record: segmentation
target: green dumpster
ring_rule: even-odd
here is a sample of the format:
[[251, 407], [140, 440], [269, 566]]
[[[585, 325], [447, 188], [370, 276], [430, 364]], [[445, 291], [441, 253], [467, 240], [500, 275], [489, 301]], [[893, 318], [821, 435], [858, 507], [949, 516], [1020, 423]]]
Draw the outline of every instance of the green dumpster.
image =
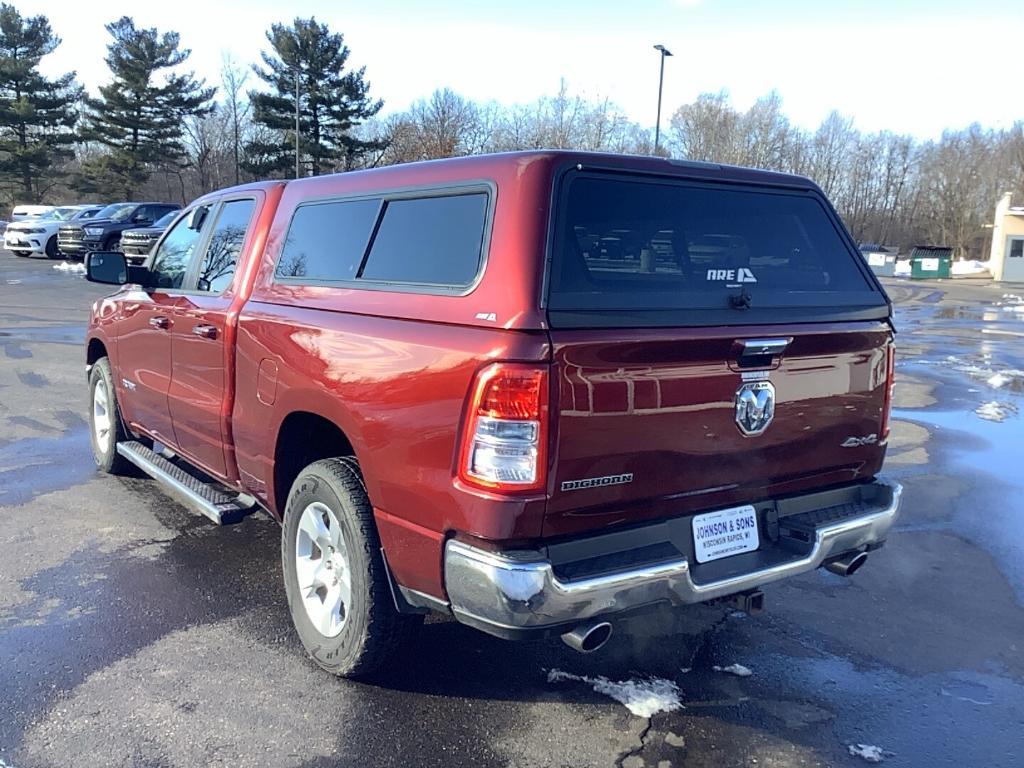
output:
[[951, 277], [952, 248], [943, 246], [915, 246], [911, 254], [911, 279], [939, 279]]

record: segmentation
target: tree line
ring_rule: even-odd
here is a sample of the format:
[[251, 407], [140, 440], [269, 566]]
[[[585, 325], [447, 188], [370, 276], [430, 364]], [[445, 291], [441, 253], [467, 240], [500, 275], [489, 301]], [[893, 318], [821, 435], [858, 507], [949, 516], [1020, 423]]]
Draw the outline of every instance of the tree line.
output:
[[[81, 199], [102, 200], [154, 197], [184, 202], [210, 190], [256, 179], [314, 175], [413, 161], [517, 149], [568, 148], [640, 154], [654, 153], [652, 130], [632, 120], [611, 101], [572, 94], [563, 80], [557, 92], [517, 106], [474, 102], [444, 87], [400, 112], [380, 117], [384, 101], [372, 95], [365, 69], [352, 69], [343, 35], [312, 18], [272, 25], [259, 63], [248, 66], [225, 57], [218, 85], [210, 85], [187, 70], [190, 53], [176, 32], [138, 27], [128, 15], [108, 24], [107, 63], [110, 75], [94, 97], [86, 94], [72, 71], [49, 79], [40, 73], [39, 63], [61, 43], [44, 15], [24, 16], [12, 5], [0, 2], [0, 194], [10, 202]], [[817, 181], [836, 205], [856, 239], [904, 247], [922, 243], [952, 245], [960, 256], [985, 257], [991, 235], [986, 227], [999, 196], [1008, 190], [1024, 196], [1024, 120], [1003, 131], [972, 125], [927, 141], [889, 132], [865, 133], [856, 128], [853, 118], [834, 111], [814, 130], [804, 130], [787, 119], [779, 93], [771, 92], [743, 111], [724, 92], [703, 94], [672, 112], [658, 153], [687, 159], [737, 164], [803, 174]], [[297, 106], [299, 157], [295, 156]]]

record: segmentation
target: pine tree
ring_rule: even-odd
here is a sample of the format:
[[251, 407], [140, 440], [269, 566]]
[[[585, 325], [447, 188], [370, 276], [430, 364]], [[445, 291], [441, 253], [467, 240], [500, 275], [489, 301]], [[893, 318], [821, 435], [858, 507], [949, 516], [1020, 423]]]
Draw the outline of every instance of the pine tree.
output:
[[180, 36], [174, 32], [159, 33], [157, 29], [138, 29], [130, 17], [125, 16], [105, 26], [114, 40], [109, 44], [106, 60], [113, 76], [110, 83], [100, 88], [100, 98], [85, 100], [89, 111], [86, 138], [107, 147], [108, 152], [86, 166], [82, 187], [99, 190], [116, 189], [129, 199], [157, 167], [180, 164], [185, 154], [182, 129], [187, 117], [209, 114], [215, 89], [204, 87], [205, 81], [195, 79], [192, 72], [180, 74], [170, 71], [184, 63], [191, 54], [191, 50], [180, 48]]
[[255, 66], [253, 71], [272, 89], [272, 93], [250, 92], [254, 122], [266, 129], [246, 146], [246, 167], [258, 177], [287, 172], [294, 166], [296, 91], [298, 85], [299, 119], [299, 142], [303, 168], [300, 173], [314, 175], [353, 165], [356, 158], [364, 152], [379, 148], [377, 143], [357, 139], [352, 130], [380, 110], [384, 102], [369, 98], [370, 85], [365, 80], [365, 68], [344, 72], [350, 52], [341, 34], [331, 33], [327, 26], [310, 19], [296, 18], [291, 27], [276, 23], [267, 34], [272, 50], [261, 53], [265, 67]]
[[4, 3], [0, 7], [0, 183], [10, 187], [19, 202], [37, 203], [61, 175], [59, 165], [72, 156], [73, 132], [78, 116], [75, 106], [82, 97], [82, 88], [76, 84], [74, 71], [49, 80], [41, 75], [38, 68], [42, 58], [56, 49], [61, 40], [53, 34], [46, 16], [23, 17], [14, 6]]

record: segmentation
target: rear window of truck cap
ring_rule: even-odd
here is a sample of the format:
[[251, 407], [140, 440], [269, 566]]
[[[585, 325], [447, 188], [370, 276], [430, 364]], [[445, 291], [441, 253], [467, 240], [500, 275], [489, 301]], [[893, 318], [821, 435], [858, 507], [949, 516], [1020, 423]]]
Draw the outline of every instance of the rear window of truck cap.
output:
[[548, 307], [552, 325], [564, 327], [599, 325], [745, 324], [791, 320], [882, 319], [888, 316], [888, 302], [864, 268], [860, 255], [847, 243], [822, 200], [814, 192], [745, 185], [686, 181], [615, 174], [570, 172], [563, 180], [557, 199], [548, 288]]

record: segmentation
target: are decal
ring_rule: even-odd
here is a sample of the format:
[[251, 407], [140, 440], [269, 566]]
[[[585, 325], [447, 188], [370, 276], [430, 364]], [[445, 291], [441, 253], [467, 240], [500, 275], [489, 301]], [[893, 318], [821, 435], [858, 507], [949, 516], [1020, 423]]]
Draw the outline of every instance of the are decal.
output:
[[740, 268], [736, 269], [708, 269], [706, 275], [706, 281], [723, 281], [739, 283], [756, 283], [757, 279], [753, 273], [749, 268]]

